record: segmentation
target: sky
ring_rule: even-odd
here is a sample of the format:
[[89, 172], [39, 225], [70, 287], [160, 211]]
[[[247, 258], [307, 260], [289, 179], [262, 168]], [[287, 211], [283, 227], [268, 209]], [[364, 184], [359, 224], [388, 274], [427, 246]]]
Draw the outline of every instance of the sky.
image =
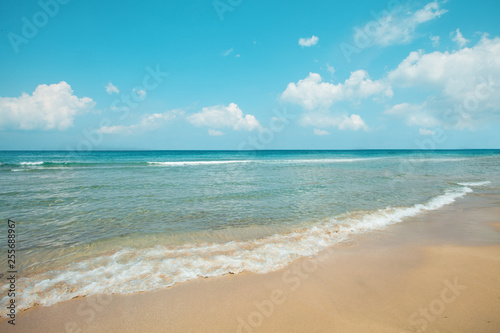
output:
[[377, 1], [177, 0], [147, 1], [0, 0], [0, 150], [74, 150], [78, 151], [136, 149], [238, 150], [243, 149], [441, 149], [500, 148], [500, 0], [466, 1]]

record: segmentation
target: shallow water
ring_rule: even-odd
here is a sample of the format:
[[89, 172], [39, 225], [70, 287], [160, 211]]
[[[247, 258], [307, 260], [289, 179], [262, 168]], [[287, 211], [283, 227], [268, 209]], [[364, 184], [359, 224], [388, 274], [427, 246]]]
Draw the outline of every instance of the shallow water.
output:
[[[272, 151], [245, 152], [187, 151], [99, 152], [80, 153], [64, 152], [0, 152], [0, 199], [3, 219], [11, 218], [17, 222], [18, 265], [21, 309], [38, 304], [49, 305], [69, 298], [97, 293], [124, 293], [156, 289], [203, 276], [214, 276], [245, 271], [262, 273], [282, 268], [296, 258], [313, 255], [328, 246], [348, 239], [351, 234], [378, 230], [426, 211], [439, 209], [477, 189], [497, 188], [500, 183], [500, 150], [470, 151]], [[7, 271], [6, 261], [0, 261], [0, 271]], [[3, 223], [0, 231], [6, 236], [7, 226]]]

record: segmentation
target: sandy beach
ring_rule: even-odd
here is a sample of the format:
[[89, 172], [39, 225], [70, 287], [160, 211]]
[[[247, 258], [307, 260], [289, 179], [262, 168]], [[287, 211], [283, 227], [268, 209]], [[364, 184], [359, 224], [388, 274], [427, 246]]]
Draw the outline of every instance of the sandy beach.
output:
[[315, 257], [296, 261], [282, 270], [260, 275], [245, 273], [210, 279], [200, 279], [155, 292], [110, 296], [100, 295], [63, 302], [49, 307], [36, 307], [18, 314], [15, 327], [3, 319], [0, 324], [1, 332], [262, 332], [500, 332], [500, 232], [500, 197], [498, 193], [485, 193], [477, 192], [437, 211], [425, 213], [379, 232], [356, 236], [350, 241], [331, 248]]
[[445, 332], [500, 333], [500, 35], [500, 0], [460, 1], [270, 1], [214, 0], [130, 2], [49, 0], [17, 1], [0, 0], [0, 31], [6, 36], [0, 42], [0, 259], [0, 333], [215, 333]]

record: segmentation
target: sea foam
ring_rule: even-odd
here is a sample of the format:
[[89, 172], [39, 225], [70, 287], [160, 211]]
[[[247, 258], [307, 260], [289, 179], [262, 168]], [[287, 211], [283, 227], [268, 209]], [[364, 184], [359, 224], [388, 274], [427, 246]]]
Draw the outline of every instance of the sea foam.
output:
[[162, 166], [177, 166], [198, 165], [211, 165], [226, 164], [241, 163], [245, 163], [252, 162], [249, 160], [215, 160], [211, 161], [181, 161], [159, 162], [146, 162], [151, 165]]
[[38, 161], [36, 162], [21, 162], [18, 164], [23, 165], [41, 165], [45, 163], [42, 161]]
[[457, 183], [458, 185], [467, 186], [482, 186], [487, 185], [492, 183], [489, 181], [480, 181], [478, 182], [469, 182]]

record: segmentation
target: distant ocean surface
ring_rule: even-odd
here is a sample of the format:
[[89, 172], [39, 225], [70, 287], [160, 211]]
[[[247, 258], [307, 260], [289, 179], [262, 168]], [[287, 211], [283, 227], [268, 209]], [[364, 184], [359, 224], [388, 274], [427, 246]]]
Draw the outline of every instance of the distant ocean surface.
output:
[[[16, 221], [19, 308], [28, 308], [37, 304], [48, 305], [75, 297], [101, 293], [126, 293], [154, 290], [200, 277], [209, 277], [245, 271], [263, 273], [283, 268], [297, 258], [314, 255], [327, 247], [348, 239], [351, 235], [381, 229], [427, 211], [436, 210], [475, 191], [500, 186], [500, 150], [472, 150], [463, 151], [140, 151], [75, 153], [71, 152], [31, 151], [0, 152], [0, 194], [2, 247], [6, 253], [7, 218]], [[0, 274], [7, 271], [6, 254], [0, 262]], [[6, 295], [7, 285], [1, 285], [0, 297]]]

